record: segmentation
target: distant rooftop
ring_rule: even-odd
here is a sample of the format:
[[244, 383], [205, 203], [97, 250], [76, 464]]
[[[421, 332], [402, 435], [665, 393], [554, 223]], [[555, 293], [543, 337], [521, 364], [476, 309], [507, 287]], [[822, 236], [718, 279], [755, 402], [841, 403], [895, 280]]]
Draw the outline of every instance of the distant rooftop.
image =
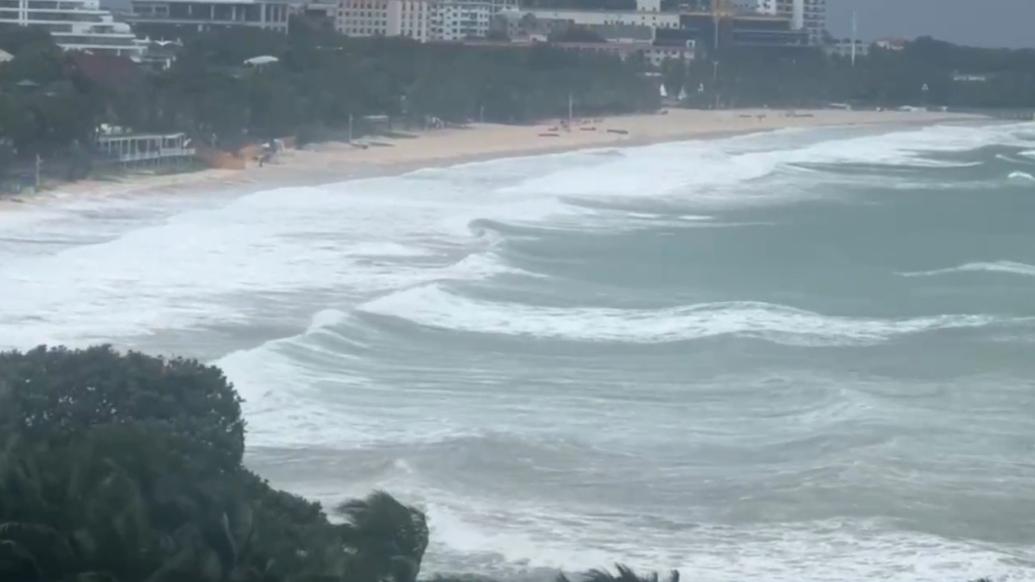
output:
[[302, 2], [295, 0], [132, 0], [132, 4], [144, 4], [148, 3], [163, 4], [234, 4], [238, 5], [247, 4], [302, 4]]
[[618, 39], [636, 40], [643, 41], [653, 41], [654, 37], [654, 28], [644, 25], [622, 24], [608, 24], [606, 25], [588, 25], [587, 28], [603, 38], [610, 41]]

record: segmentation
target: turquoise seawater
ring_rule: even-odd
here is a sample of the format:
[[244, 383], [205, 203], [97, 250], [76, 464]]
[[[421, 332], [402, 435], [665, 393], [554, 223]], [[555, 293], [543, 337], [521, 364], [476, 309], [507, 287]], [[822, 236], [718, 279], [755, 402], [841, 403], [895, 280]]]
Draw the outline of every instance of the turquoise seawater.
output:
[[158, 193], [144, 197], [61, 197], [0, 215], [0, 348], [105, 342], [154, 352], [192, 355], [222, 366], [246, 399], [250, 464], [277, 485], [329, 503], [382, 487], [428, 511], [433, 537], [425, 571], [470, 570], [513, 578], [551, 567], [598, 568], [617, 561], [652, 569], [680, 568], [690, 580], [961, 580], [988, 575], [1004, 580], [1035, 580], [1035, 124], [971, 124], [920, 128], [833, 128], [494, 161], [314, 187], [273, 189], [250, 194]]

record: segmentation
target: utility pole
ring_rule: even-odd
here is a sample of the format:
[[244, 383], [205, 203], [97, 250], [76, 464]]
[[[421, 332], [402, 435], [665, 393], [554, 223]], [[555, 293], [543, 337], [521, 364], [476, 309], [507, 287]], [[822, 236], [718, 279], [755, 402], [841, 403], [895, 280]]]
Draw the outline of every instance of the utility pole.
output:
[[732, 15], [732, 10], [727, 5], [726, 0], [712, 0], [712, 6], [711, 6], [714, 25], [713, 49], [717, 55], [719, 49], [721, 30], [720, 31], [721, 20]]
[[35, 191], [39, 193], [41, 182], [41, 173], [42, 159], [41, 155], [37, 153], [36, 157], [35, 166]]
[[852, 14], [851, 28], [852, 32], [851, 39], [851, 65], [853, 68], [856, 66], [857, 46], [856, 47], [858, 40], [857, 11], [853, 9]]
[[717, 58], [713, 62], [713, 83], [712, 88], [715, 102], [714, 107], [717, 111], [719, 108], [719, 101], [720, 103], [719, 94], [718, 78], [719, 66], [719, 62]]
[[720, 35], [720, 17], [717, 11], [714, 16], [714, 46], [713, 48], [715, 53], [717, 54], [719, 49]]
[[572, 126], [574, 109], [573, 108], [573, 94], [569, 91], [568, 102], [568, 118], [569, 128]]
[[353, 140], [353, 115], [351, 112], [348, 116], [348, 141], [350, 144]]

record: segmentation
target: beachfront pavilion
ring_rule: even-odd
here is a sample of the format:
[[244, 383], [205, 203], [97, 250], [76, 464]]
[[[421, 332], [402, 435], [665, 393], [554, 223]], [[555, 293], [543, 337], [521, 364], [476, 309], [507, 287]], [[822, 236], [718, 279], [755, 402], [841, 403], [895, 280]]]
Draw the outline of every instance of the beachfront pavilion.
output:
[[97, 149], [102, 158], [110, 162], [124, 165], [152, 163], [157, 165], [167, 161], [177, 161], [193, 158], [196, 152], [194, 148], [190, 147], [190, 139], [183, 133], [171, 134], [126, 134], [104, 135], [99, 136], [96, 143]]

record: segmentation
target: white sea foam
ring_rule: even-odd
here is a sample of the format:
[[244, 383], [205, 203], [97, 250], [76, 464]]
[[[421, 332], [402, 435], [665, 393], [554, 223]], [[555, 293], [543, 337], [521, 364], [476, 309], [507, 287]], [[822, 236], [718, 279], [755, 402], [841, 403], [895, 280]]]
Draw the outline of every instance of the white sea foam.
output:
[[984, 272], [1008, 274], [1030, 277], [1035, 277], [1035, 265], [1012, 261], [997, 261], [993, 262], [977, 262], [964, 264], [954, 267], [924, 271], [901, 273], [907, 277], [927, 277], [960, 273], [979, 273]]
[[615, 160], [603, 167], [571, 167], [540, 175], [508, 188], [507, 192], [528, 195], [574, 196], [597, 198], [612, 196], [633, 197], [658, 195], [695, 186], [729, 185], [762, 177], [776, 169], [776, 161], [754, 154], [732, 155], [711, 143], [701, 142], [688, 142], [680, 144], [666, 144], [630, 149], [625, 157]]
[[1035, 159], [1025, 155], [1029, 152], [1022, 152], [1015, 156], [1003, 154], [996, 154], [995, 158], [1009, 163], [1029, 166], [1035, 165]]
[[426, 249], [414, 246], [410, 246], [388, 241], [382, 242], [362, 242], [349, 246], [343, 250], [343, 254], [351, 256], [374, 257], [415, 257], [428, 256], [434, 253]]
[[[535, 375], [506, 369], [479, 369], [473, 359], [441, 367], [426, 354], [449, 354], [441, 345], [418, 346], [423, 335], [398, 333], [407, 321], [448, 330], [562, 340], [651, 344], [721, 336], [751, 337], [791, 345], [868, 345], [926, 331], [1005, 324], [1013, 320], [973, 315], [886, 319], [830, 316], [767, 303], [731, 302], [644, 310], [589, 307], [558, 308], [478, 300], [449, 292], [453, 281], [535, 276], [507, 263], [502, 242], [555, 229], [621, 228], [630, 221], [627, 212], [599, 212], [569, 203], [573, 194], [590, 200], [624, 195], [649, 199], [632, 219], [712, 223], [684, 199], [712, 195], [711, 202], [735, 204], [752, 182], [780, 172], [780, 188], [760, 181], [772, 202], [792, 200], [802, 188], [791, 181], [824, 173], [792, 170], [801, 163], [942, 167], [957, 163], [930, 158], [929, 152], [962, 151], [993, 144], [1021, 145], [1017, 126], [926, 129], [808, 145], [809, 132], [799, 132], [794, 143], [776, 137], [752, 138], [498, 161], [325, 186], [265, 191], [228, 201], [207, 199], [187, 212], [175, 201], [159, 213], [140, 200], [111, 200], [93, 207], [29, 209], [0, 216], [5, 240], [0, 241], [0, 346], [23, 348], [42, 342], [142, 341], [136, 336], [173, 336], [172, 348], [191, 348], [195, 341], [232, 353], [216, 360], [244, 396], [249, 446], [362, 448], [367, 442], [390, 443], [396, 452], [484, 426], [556, 436], [581, 418], [591, 429], [576, 431], [586, 441], [629, 429], [654, 434], [660, 444], [639, 451], [647, 456], [663, 451], [677, 453], [698, 429], [685, 411], [719, 405], [686, 398], [664, 419], [623, 391], [622, 406], [587, 406], [599, 386], [563, 378], [574, 394], [557, 395], [549, 383], [538, 400], [512, 395]], [[434, 532], [429, 565], [457, 564], [457, 552], [496, 557], [490, 565], [598, 567], [617, 559], [645, 568], [679, 567], [701, 579], [828, 580], [880, 579], [919, 582], [990, 575], [1002, 580], [1034, 580], [1030, 563], [1006, 562], [1015, 549], [1006, 544], [957, 541], [856, 523], [774, 522], [769, 516], [740, 527], [696, 523], [674, 532], [608, 499], [595, 508], [550, 506], [550, 494], [534, 490], [480, 504], [470, 492], [499, 477], [470, 464], [442, 483], [426, 483], [419, 464], [389, 453], [382, 460], [391, 472], [388, 484], [357, 479], [356, 495], [378, 485], [416, 497], [428, 507]], [[952, 440], [953, 446], [1026, 441], [1010, 431], [1030, 429], [1028, 420], [982, 417], [990, 422], [955, 423], [996, 429]], [[736, 404], [736, 414], [716, 419], [749, 439], [773, 439], [773, 435], [745, 430], [738, 418], [759, 422], [785, 395], [765, 390], [753, 409]], [[1033, 277], [1031, 265], [999, 261], [912, 275], [986, 271]], [[859, 409], [835, 400], [815, 415], [862, 432]], [[676, 379], [659, 381], [635, 371], [604, 389], [625, 391], [625, 384], [645, 385], [659, 399]], [[676, 507], [734, 515], [739, 507], [707, 507], [708, 500], [688, 498]], [[649, 211], [675, 192], [682, 218]], [[1022, 456], [991, 446], [1026, 483]], [[593, 465], [583, 474], [585, 484], [605, 484], [614, 474]], [[583, 371], [569, 360], [541, 375], [574, 378]], [[550, 414], [564, 401], [578, 403], [580, 414]], [[30, 253], [24, 241], [44, 236], [55, 239]], [[216, 345], [230, 328], [245, 339]], [[319, 467], [307, 467], [301, 484], [319, 478]], [[802, 429], [817, 430], [817, 420], [801, 415]], [[974, 457], [963, 457], [961, 472], [974, 471]], [[896, 377], [887, 388], [892, 395], [908, 380]], [[655, 473], [643, 473], [645, 498]], [[597, 491], [588, 486], [581, 492], [590, 504]], [[386, 333], [385, 316], [400, 318]], [[910, 406], [924, 407], [920, 398], [908, 398]], [[321, 490], [340, 494], [339, 483]], [[931, 442], [933, 455], [947, 456]]]
[[1008, 174], [1008, 179], [1015, 181], [1023, 181], [1028, 182], [1035, 181], [1035, 176], [1026, 172], [1015, 171]]
[[[510, 211], [534, 221], [565, 209], [557, 200], [515, 200], [486, 196], [465, 186], [461, 179], [445, 177], [422, 184], [418, 195], [407, 177], [365, 180], [313, 188], [287, 188], [244, 196], [221, 206], [180, 212], [156, 221], [138, 206], [107, 209], [110, 214], [130, 210], [141, 217], [135, 225], [131, 213], [115, 231], [98, 235], [94, 218], [47, 212], [48, 230], [94, 230], [87, 244], [63, 244], [45, 252], [21, 252], [0, 263], [0, 286], [5, 299], [0, 304], [0, 347], [25, 348], [44, 341], [74, 345], [149, 336], [159, 330], [242, 324], [255, 318], [267, 301], [305, 290], [332, 290], [342, 298], [364, 297], [442, 278], [479, 278], [509, 272], [497, 256], [477, 255], [490, 241], [471, 236], [466, 226], [473, 218], [503, 216]], [[4, 220], [8, 241], [0, 241], [1, 250], [24, 247], [18, 240], [39, 236], [39, 221]], [[279, 306], [259, 317], [281, 317]], [[235, 295], [249, 300], [226, 301]]]
[[[746, 527], [702, 523], [677, 531], [650, 528], [636, 523], [616, 524], [607, 520], [587, 522], [582, 515], [569, 515], [560, 507], [518, 512], [512, 518], [521, 525], [516, 528], [499, 515], [498, 505], [481, 513], [436, 503], [427, 505], [433, 540], [426, 560], [429, 573], [448, 572], [450, 560], [465, 560], [468, 569], [499, 567], [499, 562], [521, 566], [515, 573], [537, 568], [564, 569], [575, 572], [604, 567], [617, 561], [640, 571], [677, 569], [691, 579], [718, 582], [760, 580], [775, 582], [827, 582], [833, 580], [886, 580], [896, 582], [939, 582], [976, 579], [985, 576], [1001, 582], [1031, 582], [1035, 575], [1025, 563], [1034, 557], [1023, 547], [995, 548], [979, 543], [948, 539], [926, 534], [898, 532], [873, 522], [845, 520], [796, 523], [752, 524]], [[500, 521], [487, 523], [480, 515], [492, 515]]]
[[507, 265], [497, 254], [489, 252], [470, 254], [455, 264], [441, 270], [441, 275], [435, 278], [440, 279], [455, 279], [474, 280], [485, 279], [500, 275], [517, 275], [538, 278], [542, 275]]
[[318, 330], [339, 325], [348, 318], [348, 314], [339, 310], [333, 309], [326, 309], [316, 313], [313, 317], [311, 322], [305, 333], [312, 333]]
[[[772, 136], [744, 137], [723, 142], [697, 141], [629, 148], [624, 157], [601, 167], [574, 166], [545, 172], [508, 188], [506, 192], [533, 195], [604, 197], [626, 197], [678, 195], [699, 195], [710, 188], [726, 187], [759, 179], [782, 169], [796, 168], [798, 164], [866, 164], [911, 167], [942, 168], [973, 167], [982, 162], [959, 162], [932, 158], [931, 154], [966, 151], [990, 145], [1020, 145], [1028, 143], [1016, 136], [1027, 124], [982, 127], [938, 126], [899, 132], [838, 139], [783, 149], [768, 148], [757, 150], [750, 147], [751, 139], [766, 140]], [[743, 203], [746, 199], [726, 194], [724, 198], [728, 204]], [[793, 196], [793, 190], [788, 190], [783, 197]]]
[[[88, 203], [60, 202], [62, 211], [47, 207], [6, 214], [2, 219], [7, 242], [0, 242], [0, 284], [5, 296], [0, 305], [0, 342], [5, 347], [27, 347], [42, 341], [81, 344], [146, 336], [160, 330], [243, 323], [252, 319], [263, 305], [225, 299], [331, 289], [348, 297], [361, 298], [434, 280], [442, 271], [428, 271], [429, 263], [455, 255], [458, 247], [478, 253], [501, 238], [472, 236], [471, 223], [483, 219], [565, 229], [628, 228], [633, 221], [566, 203], [563, 196], [575, 194], [592, 198], [629, 195], [661, 198], [677, 190], [681, 196], [701, 196], [716, 204], [737, 204], [753, 195], [708, 191], [716, 186], [742, 185], [790, 164], [808, 161], [914, 163], [918, 151], [950, 151], [994, 143], [1022, 143], [1016, 134], [1026, 126], [944, 127], [838, 140], [774, 151], [744, 149], [751, 139], [659, 145], [632, 149], [619, 156], [578, 153], [478, 164], [452, 170], [435, 170], [402, 177], [368, 179], [310, 188], [280, 188], [230, 200], [222, 196], [195, 200], [195, 209], [184, 211], [182, 201], [162, 200], [153, 207], [128, 198]], [[803, 188], [779, 188], [754, 197], [772, 202], [792, 200]], [[54, 244], [28, 246], [17, 241], [40, 236], [41, 231], [53, 234]], [[484, 265], [469, 276], [492, 276], [506, 270], [504, 265]]]
[[999, 322], [997, 318], [979, 315], [948, 315], [897, 320], [870, 319], [827, 316], [783, 306], [756, 302], [721, 302], [653, 310], [640, 310], [588, 307], [560, 308], [480, 301], [453, 294], [434, 284], [397, 292], [362, 305], [359, 310], [368, 313], [404, 319], [424, 326], [459, 331], [578, 341], [640, 343], [667, 343], [727, 335], [757, 338], [789, 345], [845, 345], [878, 343], [900, 335], [945, 329], [980, 327]]

